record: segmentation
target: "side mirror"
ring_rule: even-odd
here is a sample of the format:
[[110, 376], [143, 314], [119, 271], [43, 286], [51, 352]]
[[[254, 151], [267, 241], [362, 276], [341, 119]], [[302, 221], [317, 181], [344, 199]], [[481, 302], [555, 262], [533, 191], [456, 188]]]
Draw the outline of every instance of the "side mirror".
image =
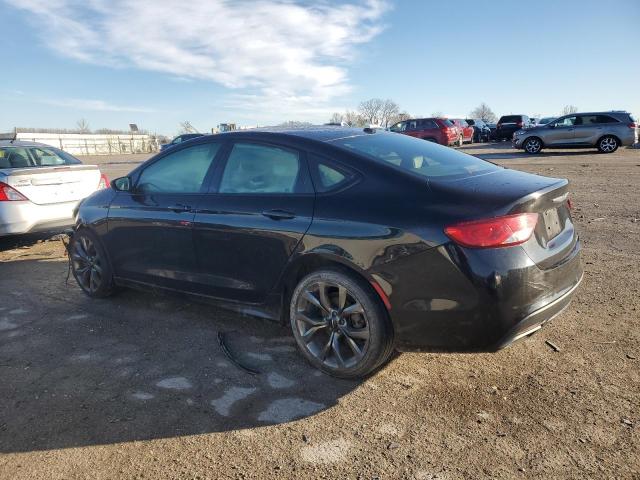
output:
[[111, 183], [111, 187], [116, 191], [130, 191], [131, 189], [131, 179], [128, 177], [122, 177], [114, 179]]

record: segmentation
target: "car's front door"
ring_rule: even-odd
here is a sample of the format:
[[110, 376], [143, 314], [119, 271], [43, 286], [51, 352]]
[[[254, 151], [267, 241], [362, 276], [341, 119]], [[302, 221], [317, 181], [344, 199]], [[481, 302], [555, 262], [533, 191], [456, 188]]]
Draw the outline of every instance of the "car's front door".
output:
[[548, 126], [543, 139], [544, 143], [549, 146], [554, 145], [558, 146], [561, 145], [570, 145], [574, 143], [575, 131], [575, 125], [577, 120], [577, 116], [574, 115], [570, 116], [562, 117], [552, 123]]
[[300, 151], [269, 144], [237, 141], [231, 148], [223, 167], [218, 172], [212, 184], [212, 191], [200, 204], [194, 220], [194, 238], [202, 282], [202, 293], [216, 297], [252, 303], [262, 303], [276, 283], [290, 257], [311, 224], [315, 199], [305, 156]]
[[110, 206], [108, 217], [108, 232], [107, 241], [115, 276], [121, 279], [157, 285], [180, 290], [189, 291], [198, 280], [192, 228], [195, 211], [206, 192], [207, 185], [213, 170], [212, 165], [221, 147], [221, 143], [203, 143], [184, 147], [177, 147], [148, 165], [138, 174], [131, 191], [117, 193]]

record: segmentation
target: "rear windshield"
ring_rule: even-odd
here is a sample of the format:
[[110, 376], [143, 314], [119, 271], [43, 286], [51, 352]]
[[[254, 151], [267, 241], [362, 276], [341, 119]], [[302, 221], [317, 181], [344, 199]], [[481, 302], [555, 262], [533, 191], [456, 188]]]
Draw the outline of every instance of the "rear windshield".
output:
[[522, 121], [522, 117], [519, 115], [511, 115], [509, 116], [504, 116], [500, 119], [499, 123], [517, 123], [521, 121]]
[[64, 151], [51, 147], [33, 147], [10, 146], [6, 147], [0, 147], [0, 168], [50, 167], [51, 166], [81, 164], [81, 162]]
[[502, 168], [477, 158], [437, 144], [412, 137], [398, 134], [371, 134], [361, 136], [349, 137], [335, 140], [331, 143], [379, 162], [384, 162], [418, 175], [428, 178], [461, 178], [490, 172]]

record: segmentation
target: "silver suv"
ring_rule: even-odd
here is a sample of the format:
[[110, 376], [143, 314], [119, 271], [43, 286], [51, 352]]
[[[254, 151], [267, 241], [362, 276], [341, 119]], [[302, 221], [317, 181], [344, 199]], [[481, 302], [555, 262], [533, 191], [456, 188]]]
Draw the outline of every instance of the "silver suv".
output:
[[574, 113], [560, 117], [547, 124], [516, 131], [513, 136], [513, 143], [516, 148], [523, 148], [527, 153], [536, 154], [543, 148], [577, 148], [594, 147], [603, 153], [612, 153], [620, 146], [630, 146], [638, 141], [638, 131], [636, 121], [629, 113], [621, 111]]

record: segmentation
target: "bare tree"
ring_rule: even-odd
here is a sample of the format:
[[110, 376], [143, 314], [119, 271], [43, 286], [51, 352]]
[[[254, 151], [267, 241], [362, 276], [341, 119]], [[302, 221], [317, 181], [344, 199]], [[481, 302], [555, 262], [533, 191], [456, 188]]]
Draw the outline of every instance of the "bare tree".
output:
[[358, 109], [361, 116], [370, 124], [378, 124], [380, 121], [380, 119], [384, 105], [384, 100], [377, 98], [373, 98], [368, 100], [361, 102]]
[[348, 110], [346, 110], [343, 116], [343, 122], [349, 126], [356, 127], [361, 127], [366, 126], [367, 120], [360, 115], [356, 112]]
[[486, 103], [482, 102], [480, 105], [470, 112], [470, 118], [480, 119], [485, 122], [492, 123], [496, 121], [496, 115]]
[[329, 121], [329, 123], [335, 124], [339, 124], [342, 123], [343, 119], [343, 114], [342, 114], [338, 112], [334, 112], [331, 117]]
[[389, 99], [385, 99], [381, 107], [378, 124], [384, 127], [388, 127], [398, 115], [400, 111], [399, 105], [395, 102]]
[[573, 105], [565, 105], [563, 109], [562, 110], [561, 115], [566, 115], [570, 114], [575, 113], [578, 111], [578, 107], [577, 107]]
[[306, 127], [311, 126], [314, 124], [308, 122], [300, 121], [290, 120], [282, 123], [278, 126], [291, 128]]
[[431, 113], [432, 118], [433, 117], [443, 117], [443, 112], [441, 111], [435, 111]]
[[90, 133], [90, 128], [89, 124], [87, 120], [83, 118], [79, 119], [76, 124], [80, 133]]

